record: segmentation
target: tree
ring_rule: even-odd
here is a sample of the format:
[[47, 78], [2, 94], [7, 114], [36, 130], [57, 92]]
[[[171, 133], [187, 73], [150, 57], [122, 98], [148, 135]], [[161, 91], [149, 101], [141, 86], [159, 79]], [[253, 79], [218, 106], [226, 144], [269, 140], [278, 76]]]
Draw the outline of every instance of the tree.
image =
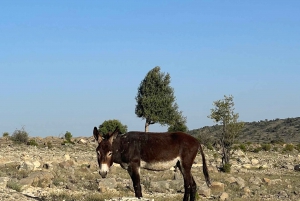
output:
[[235, 143], [238, 136], [244, 125], [244, 123], [242, 122], [238, 122], [239, 115], [238, 113], [234, 113], [234, 106], [233, 97], [232, 95], [228, 96], [224, 95], [224, 99], [212, 102], [215, 107], [215, 108], [211, 109], [211, 114], [207, 117], [212, 119], [217, 123], [221, 122], [220, 123], [222, 127], [222, 130], [219, 136], [219, 142], [222, 149], [222, 160], [223, 170], [230, 165], [229, 160], [230, 162], [230, 157], [233, 144]]
[[120, 132], [122, 133], [126, 133], [127, 131], [127, 125], [123, 125], [119, 120], [114, 119], [112, 120], [105, 120], [99, 127], [99, 131], [102, 135], [102, 136], [112, 132], [117, 128], [115, 127], [119, 127]]
[[148, 132], [150, 124], [160, 123], [162, 125], [175, 125], [176, 121], [178, 121], [179, 115], [177, 115], [182, 113], [178, 111], [178, 106], [175, 102], [174, 89], [170, 86], [171, 78], [169, 73], [165, 74], [160, 72], [160, 68], [161, 67], [157, 66], [149, 71], [145, 77], [141, 82], [138, 88], [138, 92], [135, 98], [137, 102], [135, 110], [135, 114], [140, 118], [145, 119], [145, 132]]

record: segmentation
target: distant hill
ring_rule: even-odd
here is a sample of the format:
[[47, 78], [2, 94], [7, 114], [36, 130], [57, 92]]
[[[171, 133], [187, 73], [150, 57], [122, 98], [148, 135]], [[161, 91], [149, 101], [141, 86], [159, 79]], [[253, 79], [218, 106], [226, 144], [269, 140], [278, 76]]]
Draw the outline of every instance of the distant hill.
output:
[[[279, 141], [289, 143], [300, 143], [300, 116], [295, 118], [278, 119], [270, 120], [263, 120], [256, 122], [245, 122], [245, 125], [239, 137], [239, 142], [247, 142], [264, 143], [277, 142]], [[216, 138], [217, 134], [221, 132], [221, 125], [215, 125], [213, 126], [205, 126], [205, 127], [188, 131], [188, 133], [196, 137], [202, 136], [209, 137], [213, 140]]]

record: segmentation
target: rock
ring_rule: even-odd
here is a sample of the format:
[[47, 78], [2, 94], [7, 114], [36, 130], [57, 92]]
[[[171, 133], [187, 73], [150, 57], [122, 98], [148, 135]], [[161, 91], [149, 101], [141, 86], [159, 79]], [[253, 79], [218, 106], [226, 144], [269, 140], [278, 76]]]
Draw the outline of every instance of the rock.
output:
[[59, 167], [66, 169], [67, 169], [74, 166], [74, 161], [70, 160], [66, 160], [68, 161], [64, 161], [59, 163]]
[[35, 167], [33, 163], [29, 161], [25, 161], [22, 163], [21, 164], [18, 168], [18, 170], [19, 170], [22, 171], [20, 170], [30, 171], [34, 170], [34, 166]]
[[236, 182], [241, 190], [243, 188], [245, 187], [245, 180], [240, 177], [238, 177], [236, 178]]
[[11, 179], [8, 177], [0, 177], [0, 189], [6, 188], [7, 182]]
[[260, 162], [256, 159], [252, 159], [251, 162], [252, 165], [256, 165]]
[[252, 167], [252, 165], [250, 164], [243, 164], [242, 167], [246, 169], [251, 169]]
[[246, 195], [251, 193], [251, 191], [249, 187], [244, 187], [243, 190]]
[[85, 139], [81, 139], [76, 143], [83, 144], [87, 144], [87, 141]]
[[210, 197], [211, 195], [211, 189], [206, 186], [201, 186], [198, 190], [198, 194], [203, 195], [201, 196]]
[[263, 178], [263, 182], [267, 183], [267, 185], [271, 185], [271, 180], [268, 178]]
[[262, 181], [259, 177], [253, 176], [255, 177], [251, 177], [249, 180], [249, 183], [256, 185], [258, 185], [262, 183]]
[[287, 165], [284, 165], [281, 167], [289, 170], [294, 170], [294, 166], [290, 164], [285, 164]]
[[294, 168], [295, 171], [300, 171], [300, 163], [299, 165], [295, 165]]
[[69, 154], [65, 154], [64, 157], [65, 162], [66, 161], [70, 160], [70, 155]]
[[33, 163], [32, 161], [33, 166], [33, 170], [37, 170], [41, 165], [42, 164], [38, 161], [34, 161]]
[[37, 172], [32, 172], [29, 176], [20, 180], [19, 183], [22, 187], [22, 189], [26, 188], [30, 186], [39, 187], [44, 188], [49, 186], [52, 182], [52, 180], [54, 177], [50, 172], [40, 171], [35, 171]]
[[235, 151], [234, 154], [234, 155], [239, 156], [245, 156], [245, 153], [241, 150], [239, 149]]
[[219, 200], [223, 201], [228, 200], [229, 197], [228, 193], [224, 192], [223, 192], [220, 197]]
[[224, 192], [224, 183], [218, 182], [212, 182], [211, 185], [211, 191], [214, 193], [220, 192]]

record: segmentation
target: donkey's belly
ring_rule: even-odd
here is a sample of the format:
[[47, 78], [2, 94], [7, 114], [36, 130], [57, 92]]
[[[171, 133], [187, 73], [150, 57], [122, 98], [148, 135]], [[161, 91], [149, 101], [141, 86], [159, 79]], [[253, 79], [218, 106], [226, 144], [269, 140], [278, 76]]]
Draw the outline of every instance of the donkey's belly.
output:
[[177, 162], [179, 161], [179, 157], [176, 158], [172, 160], [165, 161], [153, 162], [146, 162], [141, 160], [141, 162], [140, 167], [145, 169], [152, 170], [157, 170], [155, 171], [163, 170], [167, 170], [171, 168], [172, 167], [176, 166]]

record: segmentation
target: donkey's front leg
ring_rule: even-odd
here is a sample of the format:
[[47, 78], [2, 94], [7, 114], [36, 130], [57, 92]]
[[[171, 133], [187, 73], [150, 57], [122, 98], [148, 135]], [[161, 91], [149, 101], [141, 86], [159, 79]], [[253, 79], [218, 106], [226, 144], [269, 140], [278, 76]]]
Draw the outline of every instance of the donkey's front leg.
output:
[[135, 164], [133, 164], [128, 167], [128, 172], [132, 180], [135, 193], [135, 197], [141, 198], [142, 196], [142, 192], [141, 188], [140, 181], [139, 166]]

